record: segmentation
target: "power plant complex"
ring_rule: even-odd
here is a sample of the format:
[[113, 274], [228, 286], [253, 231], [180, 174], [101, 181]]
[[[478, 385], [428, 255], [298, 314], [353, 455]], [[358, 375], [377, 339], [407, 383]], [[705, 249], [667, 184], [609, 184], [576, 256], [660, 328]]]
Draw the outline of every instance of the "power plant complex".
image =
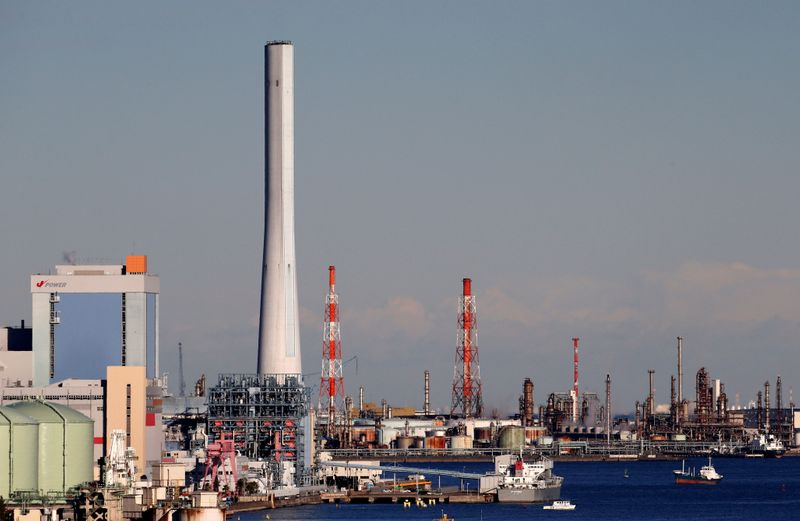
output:
[[[180, 394], [174, 395], [160, 366], [159, 277], [149, 272], [146, 255], [130, 255], [120, 264], [59, 264], [52, 273], [31, 275], [32, 326], [0, 328], [0, 497], [9, 498], [17, 519], [26, 519], [33, 508], [50, 517], [97, 521], [189, 519], [175, 512], [196, 511], [203, 521], [221, 521], [224, 507], [233, 510], [246, 503], [264, 508], [324, 501], [391, 500], [431, 484], [409, 466], [406, 484], [382, 481], [383, 462], [455, 457], [480, 460], [502, 457], [507, 472], [513, 455], [521, 455], [515, 468], [522, 472], [522, 455], [558, 459], [657, 459], [711, 453], [729, 456], [779, 457], [800, 443], [800, 413], [795, 412], [791, 397], [784, 403], [781, 377], [772, 388], [768, 380], [751, 405], [733, 406], [723, 383], [704, 367], [696, 371], [693, 397], [684, 388], [684, 339], [677, 336], [675, 374], [670, 374], [670, 403], [659, 404], [654, 385], [662, 370], [648, 370], [648, 392], [633, 404], [613, 396], [612, 375], [607, 373], [599, 394], [580, 376], [580, 360], [595, 358], [590, 339], [564, 338], [564, 390], [548, 392], [536, 390], [533, 376], [512, 384], [522, 392], [512, 414], [487, 414], [480, 366], [476, 286], [471, 278], [463, 278], [454, 311], [457, 342], [446, 351], [454, 372], [441, 378], [451, 384], [447, 409], [431, 406], [431, 370], [421, 368], [420, 402], [413, 406], [381, 400], [367, 401], [363, 384], [355, 400], [345, 392], [345, 366], [358, 355], [342, 344], [342, 318], [335, 266], [330, 265], [319, 294], [323, 299], [319, 384], [304, 379], [301, 357], [294, 220], [294, 47], [289, 41], [272, 41], [264, 47], [265, 167], [264, 243], [256, 363], [242, 362], [247, 371], [200, 377], [187, 395], [180, 345]], [[82, 347], [58, 334], [80, 315], [68, 313], [71, 295], [102, 297], [105, 309], [112, 309], [98, 354], [105, 362], [101, 369], [76, 377], [75, 360]], [[442, 501], [480, 502], [499, 499], [498, 473], [486, 476], [451, 471], [450, 476], [478, 482], [473, 490], [437, 496]], [[492, 356], [491, 338], [483, 353]]]

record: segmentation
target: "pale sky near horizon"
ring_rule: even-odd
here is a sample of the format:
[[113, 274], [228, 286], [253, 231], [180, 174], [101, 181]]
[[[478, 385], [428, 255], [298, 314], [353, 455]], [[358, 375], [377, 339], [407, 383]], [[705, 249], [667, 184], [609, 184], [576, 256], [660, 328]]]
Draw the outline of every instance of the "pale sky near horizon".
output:
[[785, 391], [800, 384], [800, 247], [798, 236], [800, 180], [800, 4], [793, 2], [159, 2], [1, 2], [0, 20], [0, 325], [30, 318], [29, 275], [62, 262], [62, 252], [120, 262], [128, 252], [146, 253], [161, 282], [162, 368], [176, 375], [178, 340], [185, 344], [187, 381], [221, 372], [249, 372], [255, 368], [263, 221], [263, 43], [286, 38], [295, 42], [296, 229], [304, 372], [319, 372], [327, 265], [335, 264], [342, 309], [343, 357], [359, 356], [345, 371], [349, 394], [364, 384], [368, 400], [421, 406], [423, 369], [431, 369], [434, 407], [449, 408], [456, 336], [456, 301], [463, 277], [471, 276], [478, 301], [480, 355], [486, 405], [515, 412], [524, 377], [534, 378], [537, 404], [571, 384], [571, 337], [581, 336], [581, 388], [602, 393], [606, 371], [614, 378], [615, 411], [627, 410], [646, 395], [647, 368], [655, 369], [657, 402], [669, 402], [669, 375], [675, 373], [675, 336], [685, 336], [685, 388], [694, 391], [694, 374], [701, 365], [725, 382], [731, 403], [752, 401], [763, 382], [781, 373]]

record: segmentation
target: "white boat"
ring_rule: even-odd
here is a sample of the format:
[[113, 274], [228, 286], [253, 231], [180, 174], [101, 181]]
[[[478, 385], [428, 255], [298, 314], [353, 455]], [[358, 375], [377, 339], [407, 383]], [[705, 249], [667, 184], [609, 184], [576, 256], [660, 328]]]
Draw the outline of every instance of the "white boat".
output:
[[558, 501], [554, 501], [553, 504], [544, 506], [543, 509], [548, 510], [573, 510], [577, 507], [568, 500], [560, 500]]

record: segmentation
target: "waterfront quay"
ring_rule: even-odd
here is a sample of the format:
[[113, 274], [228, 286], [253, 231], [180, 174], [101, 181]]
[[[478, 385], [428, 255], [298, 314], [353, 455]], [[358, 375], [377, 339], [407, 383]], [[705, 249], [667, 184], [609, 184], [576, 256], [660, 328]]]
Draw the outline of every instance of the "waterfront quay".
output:
[[399, 503], [410, 506], [426, 507], [446, 503], [487, 503], [496, 501], [496, 494], [483, 494], [476, 491], [467, 491], [454, 488], [428, 492], [410, 490], [404, 491], [399, 490], [345, 491], [323, 493], [320, 497], [322, 502], [327, 503]]

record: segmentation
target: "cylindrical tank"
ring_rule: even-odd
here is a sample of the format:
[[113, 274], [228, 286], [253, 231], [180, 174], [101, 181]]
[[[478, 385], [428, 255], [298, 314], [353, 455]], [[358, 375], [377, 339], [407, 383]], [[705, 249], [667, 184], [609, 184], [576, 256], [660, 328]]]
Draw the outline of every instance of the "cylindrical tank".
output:
[[428, 436], [425, 441], [425, 445], [426, 449], [446, 449], [446, 437], [442, 436]]
[[62, 491], [92, 480], [93, 452], [93, 420], [63, 405], [35, 400], [26, 400], [8, 406], [20, 413], [30, 417], [38, 422], [38, 489], [49, 491]]
[[489, 427], [476, 427], [474, 430], [474, 437], [475, 441], [487, 442], [492, 440], [492, 429]]
[[371, 428], [353, 428], [353, 438], [358, 441], [362, 443], [371, 443], [376, 441], [375, 429], [370, 427]]
[[38, 490], [38, 423], [34, 419], [19, 413], [8, 407], [0, 407], [0, 496], [8, 498], [12, 492], [19, 490]]
[[404, 450], [412, 447], [415, 439], [411, 436], [397, 436], [395, 440], [395, 447], [398, 449]]
[[443, 429], [436, 429], [432, 430], [427, 430], [426, 433], [426, 437], [444, 437], [446, 433], [447, 432]]
[[472, 438], [468, 436], [462, 435], [458, 435], [450, 437], [450, 447], [453, 449], [465, 449], [472, 448], [473, 442]]
[[225, 521], [225, 511], [219, 508], [183, 508], [176, 510], [173, 521]]
[[502, 448], [517, 449], [525, 445], [525, 430], [520, 426], [512, 425], [508, 425], [501, 428], [498, 437], [498, 447]]
[[424, 448], [425, 444], [425, 438], [420, 436], [415, 436], [414, 439], [413, 447], [419, 449], [420, 449]]

